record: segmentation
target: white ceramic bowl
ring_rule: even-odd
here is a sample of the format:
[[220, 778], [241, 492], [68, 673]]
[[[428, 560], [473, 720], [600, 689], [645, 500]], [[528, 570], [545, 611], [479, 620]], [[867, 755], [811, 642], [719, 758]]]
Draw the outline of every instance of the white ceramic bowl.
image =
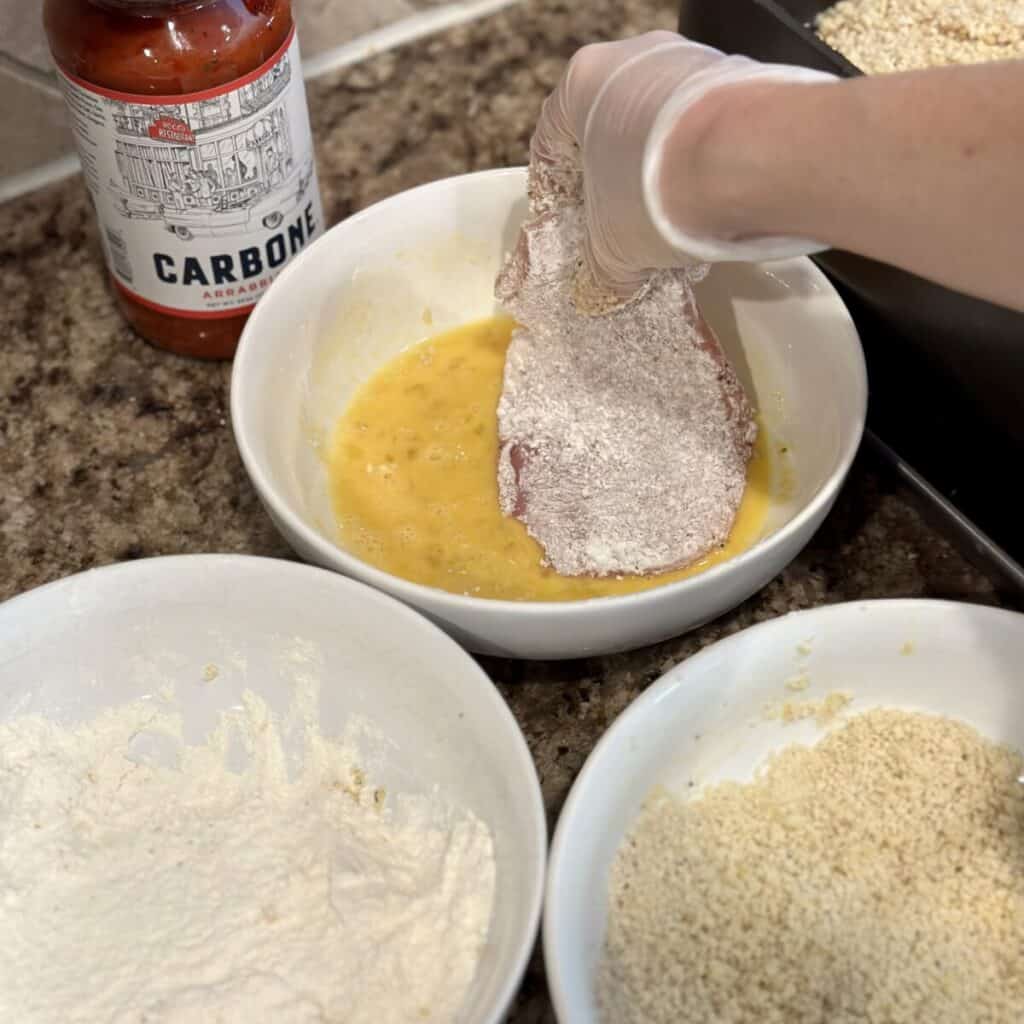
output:
[[[598, 1018], [593, 982], [605, 933], [607, 873], [620, 844], [654, 785], [685, 793], [688, 781], [747, 780], [770, 753], [795, 742], [811, 743], [824, 734], [811, 720], [788, 725], [765, 719], [764, 705], [782, 700], [816, 700], [837, 689], [852, 694], [848, 714], [878, 706], [928, 711], [966, 721], [993, 740], [1024, 748], [1024, 695], [1019, 667], [1024, 663], [1024, 615], [980, 606], [924, 600], [891, 600], [834, 605], [779, 617], [718, 642], [669, 671], [622, 714], [595, 748], [574, 784], [559, 821], [551, 851], [543, 931], [547, 975], [559, 1019], [564, 1024], [596, 1024]], [[786, 690], [785, 681], [805, 671], [812, 684], [799, 695]]]
[[520, 603], [464, 597], [405, 581], [375, 568], [340, 549], [326, 484], [324, 452], [338, 420], [356, 388], [398, 352], [425, 337], [494, 312], [493, 282], [504, 254], [514, 242], [525, 211], [525, 172], [513, 169], [477, 173], [436, 182], [389, 198], [336, 226], [292, 263], [262, 298], [247, 324], [234, 365], [231, 406], [235, 436], [247, 471], [266, 508], [286, 540], [302, 558], [364, 580], [420, 609], [473, 651], [530, 658], [559, 658], [611, 652], [656, 642], [703, 623], [741, 602], [775, 576], [804, 546], [831, 506], [861, 440], [866, 402], [866, 376], [859, 338], [844, 306], [824, 276], [805, 258], [768, 265], [720, 265], [699, 289], [704, 311], [751, 391], [771, 437], [791, 452], [792, 483], [775, 497], [761, 539], [751, 550], [697, 577], [635, 595], [565, 603]]
[[[540, 911], [546, 852], [546, 827], [537, 775], [526, 744], [508, 708], [486, 675], [451, 639], [401, 603], [339, 575], [296, 563], [239, 556], [201, 555], [144, 560], [90, 571], [40, 588], [0, 605], [0, 718], [33, 711], [72, 723], [175, 683], [187, 734], [200, 740], [221, 710], [235, 704], [245, 689], [252, 689], [278, 711], [286, 710], [297, 672], [314, 673], [321, 686], [321, 725], [326, 736], [340, 731], [350, 714], [369, 720], [395, 745], [384, 754], [370, 752], [373, 775], [391, 792], [428, 792], [435, 783], [454, 803], [472, 810], [493, 832], [497, 865], [496, 893], [488, 943], [461, 1017], [465, 1022], [494, 1024], [503, 1019], [533, 948]], [[203, 668], [211, 662], [220, 669], [215, 684], [203, 681]]]

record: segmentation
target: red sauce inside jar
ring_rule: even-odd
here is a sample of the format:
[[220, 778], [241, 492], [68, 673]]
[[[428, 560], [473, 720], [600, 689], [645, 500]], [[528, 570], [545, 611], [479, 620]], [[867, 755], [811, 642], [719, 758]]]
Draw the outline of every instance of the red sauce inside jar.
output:
[[[121, 98], [160, 97], [173, 105], [175, 97], [205, 95], [251, 76], [282, 54], [294, 34], [290, 0], [44, 0], [44, 22], [54, 60], [68, 78], [103, 95], [132, 94]], [[148, 341], [179, 354], [209, 358], [231, 358], [251, 307], [187, 313], [143, 299], [113, 275], [119, 305], [129, 324]], [[177, 173], [196, 174], [185, 162], [191, 155], [185, 146], [176, 147], [184, 156], [174, 156], [175, 146], [169, 143], [159, 155]], [[210, 170], [205, 187], [206, 197], [228, 189]], [[234, 261], [220, 275], [225, 289], [232, 286], [240, 273]], [[152, 199], [139, 216], [154, 217], [166, 212], [158, 199]], [[165, 260], [164, 278], [181, 280], [181, 268]], [[184, 238], [190, 229], [168, 227]], [[263, 153], [254, 174], [267, 162]], [[193, 271], [211, 277], [208, 267]], [[141, 143], [151, 143], [140, 128]], [[312, 174], [312, 191], [317, 189], [315, 170]], [[143, 181], [155, 188], [165, 182]], [[202, 205], [197, 192], [193, 202]], [[216, 202], [228, 202], [222, 195]]]

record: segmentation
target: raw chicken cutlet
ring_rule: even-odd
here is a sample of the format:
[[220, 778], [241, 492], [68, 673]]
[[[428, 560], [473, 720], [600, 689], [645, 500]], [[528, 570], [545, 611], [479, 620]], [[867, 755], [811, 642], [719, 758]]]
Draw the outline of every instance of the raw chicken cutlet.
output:
[[506, 360], [498, 417], [500, 443], [498, 475], [502, 513], [520, 519], [543, 548], [546, 563], [563, 576], [647, 575], [691, 565], [727, 540], [745, 490], [747, 467], [757, 433], [750, 402], [720, 343], [702, 317], [693, 292], [694, 270], [658, 271], [630, 301], [597, 311], [582, 300], [584, 215], [578, 176], [555, 174], [533, 165], [530, 172], [530, 215], [496, 281], [496, 296], [517, 323]]

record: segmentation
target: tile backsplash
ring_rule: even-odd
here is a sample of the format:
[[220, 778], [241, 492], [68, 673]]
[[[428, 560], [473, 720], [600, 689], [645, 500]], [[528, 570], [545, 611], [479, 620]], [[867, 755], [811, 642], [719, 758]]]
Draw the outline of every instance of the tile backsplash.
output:
[[0, 110], [0, 179], [8, 178], [59, 159], [71, 150], [71, 142], [65, 121], [64, 103], [55, 85], [26, 74], [19, 66], [7, 66], [4, 61], [0, 66], [0, 95], [4, 96]]
[[51, 68], [49, 53], [42, 27], [42, 0], [0, 0], [0, 53], [26, 66], [45, 72]]

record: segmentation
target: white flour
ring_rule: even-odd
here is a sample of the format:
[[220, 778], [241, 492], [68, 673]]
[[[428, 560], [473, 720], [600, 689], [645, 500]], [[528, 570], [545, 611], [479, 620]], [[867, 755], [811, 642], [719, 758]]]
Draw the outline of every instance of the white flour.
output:
[[[314, 725], [306, 722], [304, 763], [290, 774], [281, 731], [264, 702], [249, 694], [244, 707], [225, 715], [205, 746], [184, 746], [178, 717], [140, 701], [71, 730], [33, 716], [0, 723], [0, 1020], [31, 1024], [228, 1024], [259, 1021], [372, 1023], [455, 1020], [486, 941], [494, 892], [495, 869], [491, 836], [480, 820], [433, 797], [394, 797], [369, 785], [346, 746], [322, 738]], [[233, 763], [240, 751], [249, 755], [243, 770]]]

